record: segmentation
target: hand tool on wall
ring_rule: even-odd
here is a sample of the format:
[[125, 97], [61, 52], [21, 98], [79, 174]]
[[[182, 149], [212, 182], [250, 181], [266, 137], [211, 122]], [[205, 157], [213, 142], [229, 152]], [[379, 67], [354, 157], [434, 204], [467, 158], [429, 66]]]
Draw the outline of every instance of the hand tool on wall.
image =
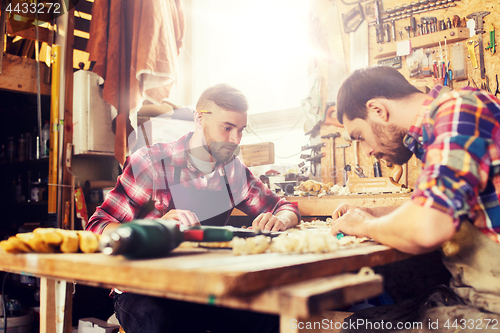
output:
[[343, 23], [344, 31], [346, 34], [351, 33], [356, 31], [363, 21], [364, 20], [364, 16], [361, 4], [359, 2], [357, 7], [353, 7], [346, 15], [342, 14], [342, 19]]
[[483, 18], [491, 13], [487, 11], [480, 11], [468, 15], [467, 18], [472, 19], [474, 19], [475, 23], [475, 34], [478, 35], [479, 56], [480, 68], [481, 78], [485, 80], [485, 71], [486, 73], [484, 62], [483, 38], [483, 32], [484, 34], [483, 25]]
[[446, 29], [451, 29], [452, 27], [452, 23], [450, 18], [448, 16], [446, 24]]
[[460, 17], [458, 15], [454, 15], [453, 18], [453, 27], [460, 27]]
[[326, 143], [319, 143], [321, 144], [311, 145], [303, 146], [301, 147], [301, 151], [307, 150], [310, 149], [315, 150], [319, 150], [326, 145], [324, 144]]
[[337, 183], [336, 178], [336, 173], [337, 175], [336, 168], [335, 143], [335, 139], [341, 136], [339, 132], [333, 132], [335, 133], [330, 133], [321, 137], [323, 139], [331, 139], [331, 165], [332, 169], [330, 174], [333, 179], [333, 183], [335, 184]]
[[122, 224], [110, 234], [101, 237], [100, 244], [101, 251], [107, 255], [122, 255], [129, 259], [138, 259], [164, 257], [184, 241], [205, 242], [223, 242], [230, 241], [235, 237], [247, 238], [262, 235], [273, 237], [278, 236], [280, 232], [270, 232], [230, 227], [202, 226], [198, 225], [182, 231], [177, 221], [171, 220], [155, 219], [157, 220], [137, 220]]
[[347, 183], [347, 172], [351, 170], [351, 168], [349, 164], [348, 166], [346, 162], [345, 149], [351, 146], [349, 145], [351, 144], [342, 144], [336, 147], [339, 148], [343, 149], [343, 167], [344, 165], [343, 172], [343, 186], [345, 187]]
[[474, 68], [478, 68], [477, 59], [476, 60], [475, 49], [475, 43], [473, 40], [469, 40], [466, 42], [468, 50], [468, 55], [471, 61], [473, 69]]
[[360, 178], [366, 178], [366, 175], [364, 175], [363, 170], [360, 166], [359, 164], [358, 151], [358, 141], [356, 140], [353, 141], [353, 145], [355, 160], [355, 166], [354, 171], [356, 175]]
[[392, 20], [391, 23], [392, 39], [394, 41], [396, 41], [396, 31], [395, 20]]
[[412, 38], [411, 37], [411, 26], [405, 26], [405, 30], [407, 31], [408, 35], [408, 39]]
[[498, 74], [495, 75], [496, 79], [496, 89], [494, 94], [496, 97], [499, 92], [500, 92], [499, 87]]
[[413, 37], [415, 37], [416, 36], [416, 32], [417, 28], [416, 21], [415, 17], [411, 17], [410, 20], [410, 24], [411, 30], [413, 33]]
[[488, 43], [488, 47], [484, 48], [487, 50], [490, 49], [492, 56], [496, 51], [495, 32], [495, 31], [494, 27], [492, 23], [490, 23], [490, 27], [489, 34], [490, 39]]
[[[409, 18], [414, 15], [436, 10], [445, 9], [457, 6], [458, 5], [451, 0], [436, 1], [436, 0], [428, 1], [430, 0], [420, 0], [418, 3], [406, 4], [402, 6], [396, 6], [393, 8], [386, 9], [384, 13], [383, 11], [384, 16], [380, 18], [381, 23], [384, 23], [390, 20], [396, 20]], [[373, 21], [368, 24], [371, 25], [376, 25], [377, 21]]]
[[374, 173], [374, 177], [382, 177], [382, 175], [380, 163], [378, 159], [377, 158], [374, 164], [373, 163]]
[[384, 27], [385, 34], [387, 42], [391, 42], [391, 26], [388, 24], [387, 23]]
[[379, 5], [379, 1], [377, 0], [375, 1], [374, 2], [374, 9], [376, 21], [376, 42], [379, 43], [383, 43], [384, 41], [383, 23], [381, 20], [381, 15]]
[[323, 153], [319, 153], [321, 149], [321, 148], [325, 146], [325, 143], [322, 143], [314, 145], [306, 146], [301, 147], [303, 151], [309, 149], [311, 149], [311, 154], [301, 154], [300, 158], [305, 160], [305, 162], [310, 162], [311, 164], [310, 163], [311, 168], [310, 168], [312, 176], [316, 176], [316, 169], [317, 171], [316, 165], [320, 163], [321, 159], [326, 155]]

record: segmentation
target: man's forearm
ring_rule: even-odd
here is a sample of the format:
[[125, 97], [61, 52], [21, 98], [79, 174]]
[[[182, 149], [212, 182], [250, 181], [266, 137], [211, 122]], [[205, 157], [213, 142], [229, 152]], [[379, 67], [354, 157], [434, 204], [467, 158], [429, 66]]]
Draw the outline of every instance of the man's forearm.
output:
[[122, 223], [118, 223], [112, 222], [108, 224], [107, 224], [105, 228], [103, 230], [102, 234], [105, 235], [109, 234], [115, 230], [117, 228], [122, 225]]
[[293, 212], [289, 210], [282, 210], [273, 215], [281, 219], [286, 219], [287, 221], [287, 229], [295, 227], [298, 223], [298, 219], [297, 215]]
[[400, 205], [393, 205], [395, 206], [390, 206], [374, 207], [370, 207], [368, 210], [369, 213], [375, 217], [381, 217], [387, 215], [391, 213], [398, 208], [402, 206]]
[[407, 253], [417, 254], [429, 252], [436, 249], [443, 243], [452, 238], [456, 230], [453, 224], [453, 220], [450, 216], [435, 209], [422, 207], [411, 202], [409, 202], [394, 210], [389, 214], [371, 221], [368, 224], [368, 233], [372, 238], [381, 243], [390, 246]]

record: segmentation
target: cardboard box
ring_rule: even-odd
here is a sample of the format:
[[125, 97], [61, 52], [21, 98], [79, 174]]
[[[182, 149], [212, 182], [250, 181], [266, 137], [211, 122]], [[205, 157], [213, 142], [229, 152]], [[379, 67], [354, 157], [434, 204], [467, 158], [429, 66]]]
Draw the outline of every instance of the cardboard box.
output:
[[93, 318], [83, 318], [79, 320], [78, 333], [115, 333], [119, 331], [120, 326], [115, 324], [111, 324], [99, 319], [91, 317]]

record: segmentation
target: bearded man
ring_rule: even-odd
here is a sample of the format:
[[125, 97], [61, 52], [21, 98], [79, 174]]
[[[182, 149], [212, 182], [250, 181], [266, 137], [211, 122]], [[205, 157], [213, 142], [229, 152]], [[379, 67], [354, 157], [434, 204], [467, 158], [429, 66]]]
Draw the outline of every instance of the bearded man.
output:
[[[414, 87], [395, 69], [388, 67], [371, 67], [353, 72], [342, 84], [337, 97], [337, 117], [353, 140], [358, 140], [366, 153], [399, 165], [406, 163], [413, 154], [422, 161], [423, 166], [410, 201], [399, 207], [385, 207], [369, 208], [340, 205], [333, 214], [332, 234], [340, 232], [361, 237], [368, 237], [407, 253], [424, 254], [440, 248], [443, 262], [451, 274], [450, 291], [421, 299], [420, 303], [405, 307], [406, 315], [400, 309], [393, 311], [375, 309], [354, 315], [372, 321], [392, 321], [395, 329], [397, 320], [418, 321], [424, 325], [411, 332], [444, 332], [456, 330], [459, 326], [461, 332], [471, 332], [477, 329], [491, 329], [486, 319], [498, 322], [500, 318], [500, 225], [500, 102], [493, 94], [469, 87], [455, 90], [438, 85], [426, 95]], [[429, 327], [429, 322], [439, 322], [439, 327]], [[475, 325], [462, 325], [474, 321]]]
[[[115, 187], [89, 220], [86, 229], [99, 234], [108, 233], [122, 224], [138, 218], [149, 219], [161, 218], [178, 220], [181, 225], [189, 226], [198, 224], [220, 226], [227, 224], [232, 209], [236, 207], [254, 219], [252, 225], [254, 229], [278, 231], [296, 226], [300, 218], [298, 210], [290, 203], [271, 192], [236, 156], [243, 132], [247, 124], [248, 103], [246, 97], [238, 90], [227, 84], [219, 84], [207, 88], [199, 98], [194, 117], [196, 130], [171, 143], [160, 143], [140, 149], [129, 157]], [[217, 329], [217, 321], [210, 320], [214, 309], [200, 306], [193, 312], [194, 305], [189, 307], [183, 303], [128, 293], [115, 290], [114, 300], [115, 312], [120, 323], [127, 333], [141, 332], [154, 333], [177, 331], [185, 332], [198, 329], [186, 327], [195, 315], [202, 324], [207, 316], [208, 326], [200, 326], [202, 331]], [[279, 322], [275, 316], [242, 314], [233, 310], [226, 310], [223, 321], [235, 323], [231, 329], [241, 332], [259, 332], [266, 327], [276, 328]]]

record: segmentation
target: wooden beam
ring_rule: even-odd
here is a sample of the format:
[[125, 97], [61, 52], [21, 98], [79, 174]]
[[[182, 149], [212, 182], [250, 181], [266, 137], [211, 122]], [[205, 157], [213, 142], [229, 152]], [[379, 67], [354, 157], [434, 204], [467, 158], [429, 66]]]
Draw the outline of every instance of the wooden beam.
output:
[[[18, 36], [28, 39], [32, 40], [36, 40], [36, 32], [35, 27], [14, 32], [11, 25], [10, 20], [7, 20], [7, 33], [11, 35]], [[52, 44], [51, 40], [50, 35], [53, 32], [48, 29], [49, 28], [39, 27], [39, 38], [40, 42], [45, 42], [49, 44], [50, 45]]]
[[[3, 72], [0, 76], [0, 89], [23, 93], [29, 93], [36, 94], [37, 92], [36, 77], [36, 61], [33, 59], [24, 58], [8, 54], [4, 54], [3, 63]], [[51, 96], [51, 88], [50, 84], [45, 84], [42, 79], [41, 84], [41, 94]], [[45, 64], [41, 63], [40, 65], [41, 77], [44, 77], [45, 73], [50, 69]]]
[[[65, 71], [64, 126], [63, 142], [62, 161], [71, 161], [72, 159], [73, 127], [73, 64], [74, 30], [75, 22], [74, 9], [67, 12], [68, 18], [66, 48]], [[74, 190], [70, 185], [74, 185], [73, 176], [68, 169], [65, 162], [63, 163], [62, 178], [61, 182], [63, 185], [60, 200], [61, 203], [72, 202], [74, 201]], [[65, 205], [61, 204], [58, 212], [62, 222]], [[74, 212], [71, 210], [70, 220]], [[71, 169], [72, 165], [68, 168]]]

